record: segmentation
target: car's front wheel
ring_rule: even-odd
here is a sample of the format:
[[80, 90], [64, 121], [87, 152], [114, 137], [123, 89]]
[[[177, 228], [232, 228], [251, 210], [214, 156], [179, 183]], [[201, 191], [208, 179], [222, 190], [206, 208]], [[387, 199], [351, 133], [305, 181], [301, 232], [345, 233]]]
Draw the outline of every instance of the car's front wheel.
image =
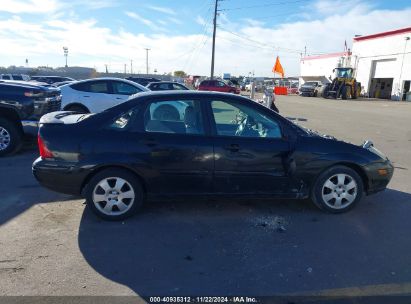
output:
[[348, 211], [352, 208], [361, 200], [363, 193], [363, 183], [361, 178], [355, 170], [345, 166], [334, 166], [322, 173], [317, 179], [312, 191], [311, 198], [315, 205], [324, 210], [333, 213], [340, 213]]
[[126, 170], [114, 168], [115, 169], [107, 169], [100, 172], [91, 178], [85, 189], [87, 204], [93, 212], [103, 219], [112, 221], [121, 220], [131, 216], [135, 213], [142, 207], [144, 200], [144, 192], [140, 182], [136, 176], [130, 172]]

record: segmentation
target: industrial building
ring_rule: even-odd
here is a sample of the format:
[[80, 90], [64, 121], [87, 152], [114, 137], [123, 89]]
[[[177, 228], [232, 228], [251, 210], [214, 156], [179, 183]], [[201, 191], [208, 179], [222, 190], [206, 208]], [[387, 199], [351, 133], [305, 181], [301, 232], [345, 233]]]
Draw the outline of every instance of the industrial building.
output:
[[337, 67], [353, 67], [356, 71], [356, 75], [357, 81], [361, 82], [362, 95], [366, 97], [399, 100], [406, 100], [411, 101], [410, 85], [411, 81], [411, 27], [401, 29], [353, 38], [353, 44], [352, 51], [311, 56], [302, 57], [300, 64], [300, 83], [312, 80], [322, 81], [324, 83], [330, 82], [333, 77], [333, 69]]

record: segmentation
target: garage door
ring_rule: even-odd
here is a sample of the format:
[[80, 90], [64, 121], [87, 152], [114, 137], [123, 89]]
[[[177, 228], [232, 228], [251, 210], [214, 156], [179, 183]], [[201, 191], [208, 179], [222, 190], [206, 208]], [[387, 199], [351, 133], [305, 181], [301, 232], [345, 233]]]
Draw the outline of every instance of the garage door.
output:
[[374, 61], [374, 76], [371, 78], [394, 78], [396, 70], [396, 59], [391, 59], [387, 60], [384, 60]]

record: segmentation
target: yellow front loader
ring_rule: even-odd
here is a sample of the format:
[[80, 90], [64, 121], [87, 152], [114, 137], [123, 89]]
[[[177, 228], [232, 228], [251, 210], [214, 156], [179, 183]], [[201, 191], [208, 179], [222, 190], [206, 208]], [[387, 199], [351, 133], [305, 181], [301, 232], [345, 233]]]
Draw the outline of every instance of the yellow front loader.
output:
[[349, 98], [354, 99], [360, 96], [361, 90], [361, 83], [356, 81], [354, 74], [355, 70], [352, 68], [343, 67], [334, 69], [334, 71], [336, 76], [331, 83], [326, 86], [323, 91], [323, 98], [332, 98], [336, 99], [341, 97], [341, 99], [345, 100]]

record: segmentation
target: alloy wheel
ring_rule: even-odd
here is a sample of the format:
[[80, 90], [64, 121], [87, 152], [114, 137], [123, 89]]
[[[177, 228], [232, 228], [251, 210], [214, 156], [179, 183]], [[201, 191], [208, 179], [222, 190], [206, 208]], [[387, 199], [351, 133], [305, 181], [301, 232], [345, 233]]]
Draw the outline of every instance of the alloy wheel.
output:
[[11, 139], [9, 131], [3, 127], [0, 126], [0, 151], [4, 150], [8, 148], [11, 142]]
[[327, 206], [333, 209], [343, 209], [347, 207], [352, 204], [355, 200], [357, 196], [358, 190], [358, 186], [356, 182], [353, 177], [344, 173], [334, 175], [327, 179], [323, 185], [321, 194], [324, 202]]
[[100, 181], [94, 188], [92, 197], [93, 203], [98, 210], [104, 214], [110, 216], [120, 215], [126, 213], [132, 206], [134, 202], [135, 198], [135, 193], [133, 188], [129, 182], [124, 179], [117, 177], [109, 177]]

